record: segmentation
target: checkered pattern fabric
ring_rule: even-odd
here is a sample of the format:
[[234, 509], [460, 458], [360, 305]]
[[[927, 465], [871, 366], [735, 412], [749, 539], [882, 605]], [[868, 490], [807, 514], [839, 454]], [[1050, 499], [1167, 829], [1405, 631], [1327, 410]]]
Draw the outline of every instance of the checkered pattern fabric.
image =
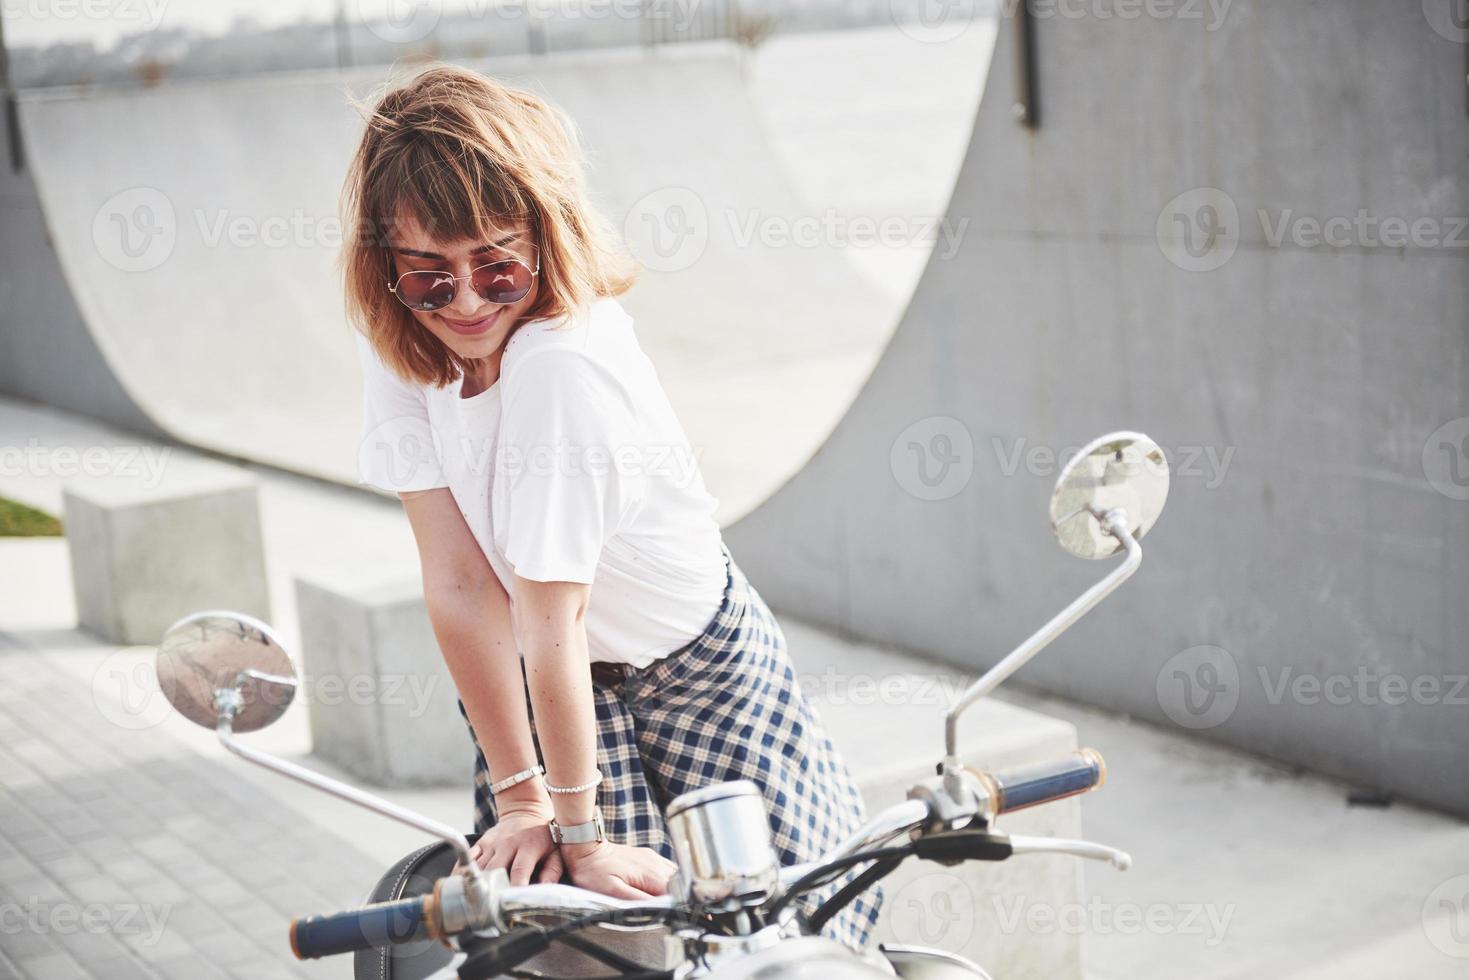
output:
[[[687, 646], [641, 670], [616, 664], [621, 681], [608, 684], [606, 666], [594, 673], [594, 695], [599, 737], [598, 766], [604, 776], [597, 793], [609, 839], [622, 843], [650, 847], [674, 859], [662, 811], [672, 799], [691, 790], [726, 781], [746, 778], [761, 787], [775, 845], [783, 866], [817, 859], [858, 828], [865, 819], [863, 802], [850, 773], [798, 685], [783, 632], [758, 592], [750, 585], [726, 548], [727, 584], [722, 606], [703, 634]], [[822, 933], [859, 951], [866, 947], [884, 896], [880, 886], [873, 886], [825, 924]], [[493, 826], [496, 816], [484, 754], [477, 751], [475, 786], [476, 835]], [[860, 868], [812, 894], [797, 906], [808, 914], [854, 877]]]

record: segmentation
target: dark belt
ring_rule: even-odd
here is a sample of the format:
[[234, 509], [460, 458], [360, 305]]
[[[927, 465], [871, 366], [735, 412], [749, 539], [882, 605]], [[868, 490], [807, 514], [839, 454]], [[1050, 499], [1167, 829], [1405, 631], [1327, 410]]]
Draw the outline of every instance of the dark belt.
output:
[[623, 663], [593, 661], [590, 666], [592, 679], [597, 684], [614, 689], [620, 686], [625, 679], [628, 665]]

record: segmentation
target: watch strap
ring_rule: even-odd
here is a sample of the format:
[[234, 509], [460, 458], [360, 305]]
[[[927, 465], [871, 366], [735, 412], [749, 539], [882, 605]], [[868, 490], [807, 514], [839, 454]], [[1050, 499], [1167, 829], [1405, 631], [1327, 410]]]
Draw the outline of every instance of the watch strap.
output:
[[596, 808], [592, 819], [578, 824], [562, 825], [552, 818], [549, 825], [552, 841], [558, 845], [564, 843], [573, 844], [599, 842], [607, 840], [600, 808]]

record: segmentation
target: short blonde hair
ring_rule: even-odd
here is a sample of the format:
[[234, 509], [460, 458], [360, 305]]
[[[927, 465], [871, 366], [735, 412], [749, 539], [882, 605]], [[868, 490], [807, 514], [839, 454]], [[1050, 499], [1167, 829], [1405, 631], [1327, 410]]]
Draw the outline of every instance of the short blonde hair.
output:
[[580, 150], [570, 118], [535, 94], [455, 66], [434, 66], [384, 93], [367, 114], [365, 131], [351, 163], [343, 191], [344, 226], [347, 230], [342, 259], [348, 314], [387, 365], [405, 379], [442, 387], [464, 374], [465, 363], [414, 319], [386, 287], [395, 274], [389, 235], [397, 221], [409, 215], [439, 240], [487, 240], [504, 224], [526, 221], [540, 256], [538, 295], [522, 321], [572, 313], [599, 298], [624, 294], [635, 278], [635, 268], [587, 197]]

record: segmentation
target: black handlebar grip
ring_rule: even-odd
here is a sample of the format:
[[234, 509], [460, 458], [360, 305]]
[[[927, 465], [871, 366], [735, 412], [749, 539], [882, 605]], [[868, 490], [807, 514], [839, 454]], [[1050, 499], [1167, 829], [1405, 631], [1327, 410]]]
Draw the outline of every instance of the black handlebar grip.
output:
[[1102, 755], [1087, 747], [1055, 760], [988, 774], [996, 796], [995, 814], [1006, 813], [1081, 794], [1099, 787], [1105, 782], [1106, 768]]
[[431, 937], [426, 906], [433, 896], [425, 895], [397, 901], [382, 903], [325, 916], [314, 916], [293, 920], [290, 930], [291, 948], [298, 959], [304, 960], [409, 942]]

